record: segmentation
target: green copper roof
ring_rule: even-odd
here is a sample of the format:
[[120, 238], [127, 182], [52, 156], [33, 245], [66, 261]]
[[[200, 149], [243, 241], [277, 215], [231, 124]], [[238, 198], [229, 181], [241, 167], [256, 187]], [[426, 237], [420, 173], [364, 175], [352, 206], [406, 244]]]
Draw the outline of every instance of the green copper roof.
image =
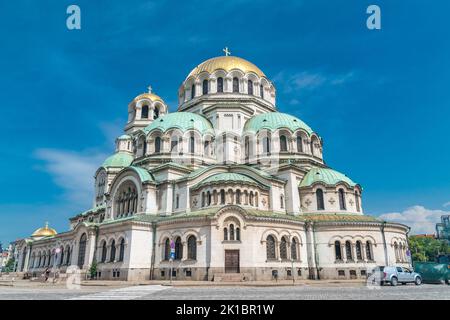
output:
[[251, 178], [245, 175], [237, 173], [225, 172], [227, 173], [220, 173], [210, 176], [196, 185], [194, 188], [197, 188], [203, 185], [210, 184], [222, 183], [231, 182], [237, 182], [256, 185], [261, 186], [258, 182]]
[[121, 140], [126, 140], [131, 139], [131, 136], [130, 136], [126, 134], [120, 136], [116, 139]]
[[102, 165], [102, 167], [127, 167], [132, 163], [134, 158], [133, 157], [130, 153], [126, 152], [117, 152], [106, 159]]
[[138, 175], [141, 181], [141, 182], [154, 181], [155, 181], [153, 177], [149, 172], [149, 171], [143, 168], [134, 166], [130, 166], [128, 169], [134, 170]]
[[188, 112], [175, 112], [163, 116], [155, 120], [148, 126], [143, 130], [147, 133], [151, 131], [159, 129], [164, 132], [170, 129], [178, 129], [184, 132], [185, 131], [192, 129], [196, 130], [203, 134], [209, 130], [213, 130], [211, 123], [207, 119], [200, 115], [194, 113]]
[[301, 187], [307, 187], [312, 185], [317, 182], [321, 182], [327, 185], [335, 185], [340, 182], [344, 182], [352, 187], [357, 184], [345, 175], [332, 169], [328, 168], [312, 168], [305, 176], [299, 185]]
[[286, 128], [292, 131], [296, 131], [297, 129], [301, 129], [305, 130], [308, 134], [312, 134], [313, 130], [301, 120], [295, 117], [288, 114], [276, 112], [271, 112], [258, 115], [251, 118], [247, 121], [244, 127], [244, 131], [250, 131], [257, 132], [263, 129], [266, 129], [272, 131], [282, 128]]

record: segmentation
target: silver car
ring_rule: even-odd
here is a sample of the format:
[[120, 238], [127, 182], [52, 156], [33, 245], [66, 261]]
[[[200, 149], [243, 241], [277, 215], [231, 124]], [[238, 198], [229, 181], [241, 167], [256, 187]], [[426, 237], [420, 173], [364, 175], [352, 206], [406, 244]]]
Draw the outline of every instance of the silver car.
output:
[[378, 283], [382, 285], [386, 283], [390, 283], [390, 285], [395, 286], [399, 283], [405, 284], [409, 283], [413, 283], [417, 285], [422, 285], [422, 276], [418, 273], [414, 272], [407, 268], [396, 266], [378, 266], [372, 270], [372, 279]]

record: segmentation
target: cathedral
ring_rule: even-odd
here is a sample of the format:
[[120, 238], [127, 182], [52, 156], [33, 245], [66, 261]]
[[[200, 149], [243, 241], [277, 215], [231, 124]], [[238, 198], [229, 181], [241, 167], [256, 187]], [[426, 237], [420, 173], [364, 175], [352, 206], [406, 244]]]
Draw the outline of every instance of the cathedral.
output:
[[39, 276], [47, 267], [63, 276], [69, 267], [77, 267], [81, 274], [107, 280], [163, 280], [242, 281], [285, 279], [365, 279], [375, 265], [390, 265], [409, 266], [407, 236], [410, 228], [401, 224], [384, 221], [364, 213], [362, 200], [363, 188], [346, 175], [328, 166], [323, 159], [323, 141], [318, 132], [297, 117], [277, 111], [275, 85], [257, 65], [224, 51], [225, 55], [206, 60], [192, 69], [178, 89], [178, 111], [170, 114], [165, 101], [151, 90], [135, 97], [127, 106], [128, 118], [123, 134], [115, 140], [115, 152], [100, 165], [95, 173], [92, 208], [70, 217], [68, 231], [58, 233], [47, 225], [37, 230], [30, 236], [15, 243], [18, 254], [17, 271]]

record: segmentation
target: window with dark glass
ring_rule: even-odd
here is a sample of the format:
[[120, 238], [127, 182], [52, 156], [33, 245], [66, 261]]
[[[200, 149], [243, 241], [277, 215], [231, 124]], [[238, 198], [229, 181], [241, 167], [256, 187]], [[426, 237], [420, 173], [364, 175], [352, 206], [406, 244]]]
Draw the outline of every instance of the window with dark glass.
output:
[[271, 235], [269, 235], [266, 239], [266, 249], [267, 259], [270, 260], [276, 259], [275, 244], [275, 240], [273, 236]]
[[336, 260], [342, 260], [341, 243], [339, 241], [335, 241], [334, 248], [335, 246], [335, 254]]
[[189, 142], [190, 140], [189, 145], [189, 152], [193, 154], [194, 152], [195, 154], [195, 140], [194, 136], [191, 136]]
[[260, 85], [260, 97], [263, 98], [264, 98], [264, 89], [263, 85]]
[[234, 225], [232, 224], [229, 226], [230, 230], [230, 240], [233, 241], [235, 240], [235, 234], [234, 230], [235, 232]]
[[85, 233], [80, 237], [79, 245], [78, 260], [78, 267], [81, 269], [83, 267], [85, 260], [86, 247], [87, 241], [87, 237]]
[[223, 79], [224, 78], [220, 77], [217, 80], [217, 92], [222, 93], [223, 91]]
[[249, 95], [253, 95], [253, 82], [250, 80], [248, 80], [248, 93]]
[[372, 261], [373, 261], [372, 249], [371, 244], [368, 240], [366, 243], [366, 256], [367, 260]]
[[296, 138], [297, 150], [297, 152], [303, 152], [303, 147], [302, 138], [299, 134]]
[[287, 140], [286, 136], [282, 135], [280, 137], [280, 151], [285, 152], [288, 150], [287, 145]]
[[322, 189], [317, 189], [316, 191], [317, 209], [318, 210], [324, 210], [324, 200], [323, 193]]
[[119, 261], [123, 261], [124, 259], [125, 245], [125, 241], [122, 237], [119, 248]]
[[238, 227], [236, 227], [236, 240], [239, 241], [240, 241], [240, 228]]
[[103, 263], [106, 262], [107, 250], [107, 248], [106, 241], [103, 241], [102, 248], [101, 262]]
[[294, 238], [293, 237], [291, 244], [291, 258], [292, 260], [296, 260], [298, 259], [297, 252], [297, 240]]
[[195, 84], [193, 84], [191, 88], [191, 98], [192, 100], [195, 96]]
[[112, 240], [110, 247], [110, 262], [114, 262], [116, 257], [116, 253], [115, 240]]
[[226, 227], [223, 229], [224, 235], [224, 241], [227, 241], [228, 239], [228, 230]]
[[171, 251], [170, 244], [170, 239], [168, 238], [166, 238], [164, 245], [164, 260], [168, 261], [170, 258], [170, 249]]
[[350, 241], [346, 241], [345, 246], [345, 248], [347, 260], [353, 260], [352, 250]]
[[268, 137], [263, 137], [263, 154], [270, 154], [270, 138]]
[[195, 236], [191, 235], [192, 236], [189, 236], [187, 241], [188, 249], [188, 259], [195, 260], [196, 260], [197, 245], [197, 241]]
[[179, 237], [177, 237], [175, 243], [175, 260], [181, 260], [182, 258], [182, 245], [181, 238]]
[[160, 153], [161, 151], [161, 139], [159, 136], [155, 138], [155, 153]]
[[208, 80], [204, 79], [206, 80], [203, 80], [202, 87], [202, 93], [203, 95], [208, 94]]
[[339, 200], [340, 210], [346, 210], [345, 198], [345, 194], [343, 189], [342, 188], [338, 190], [339, 194]]
[[220, 202], [221, 204], [225, 204], [225, 191], [226, 190], [222, 189], [220, 191]]
[[142, 105], [141, 114], [141, 118], [143, 119], [147, 119], [149, 116], [149, 109], [148, 105], [144, 105], [143, 107]]
[[160, 114], [159, 110], [159, 109], [160, 108], [156, 107], [154, 109], [153, 119], [155, 119], [159, 118], [159, 112]]
[[287, 258], [287, 242], [285, 237], [282, 237], [280, 244], [280, 257], [281, 259], [286, 260]]
[[356, 243], [356, 257], [358, 261], [359, 259], [359, 261], [363, 259], [362, 256], [362, 252], [361, 243], [362, 242], [358, 241]]
[[234, 77], [232, 81], [233, 81], [233, 93], [239, 93], [239, 79], [236, 77]]

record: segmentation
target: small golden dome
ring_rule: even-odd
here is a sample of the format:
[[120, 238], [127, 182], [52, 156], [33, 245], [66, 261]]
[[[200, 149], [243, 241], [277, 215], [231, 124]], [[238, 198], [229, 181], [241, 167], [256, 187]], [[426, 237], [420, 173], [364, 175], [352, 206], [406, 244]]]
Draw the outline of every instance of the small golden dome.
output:
[[137, 102], [138, 100], [145, 99], [149, 99], [153, 101], [157, 101], [164, 102], [162, 98], [155, 94], [151, 93], [144, 93], [137, 96], [137, 97], [133, 99], [133, 102]]
[[32, 237], [42, 237], [53, 236], [57, 235], [57, 233], [55, 229], [51, 228], [48, 226], [48, 222], [47, 221], [45, 227], [40, 228], [35, 231], [32, 235]]
[[206, 71], [212, 74], [214, 71], [222, 69], [228, 72], [234, 69], [238, 69], [243, 71], [244, 73], [251, 72], [255, 73], [260, 77], [266, 77], [264, 73], [254, 64], [244, 59], [234, 56], [221, 56], [209, 59], [203, 62], [193, 69], [189, 74], [187, 78], [198, 75], [202, 72]]

